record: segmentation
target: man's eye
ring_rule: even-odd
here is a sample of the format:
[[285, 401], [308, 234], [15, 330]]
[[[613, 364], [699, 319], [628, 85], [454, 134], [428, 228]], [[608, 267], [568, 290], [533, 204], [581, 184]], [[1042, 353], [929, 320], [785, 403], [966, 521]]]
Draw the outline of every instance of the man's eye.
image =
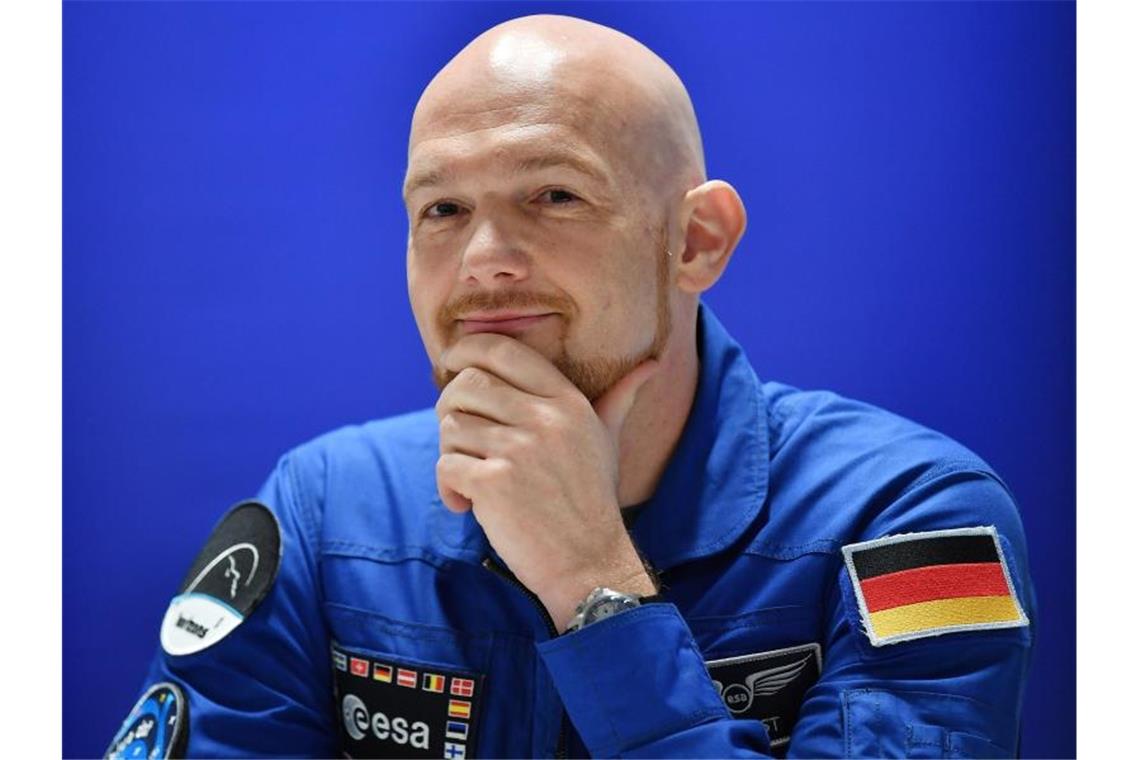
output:
[[430, 218], [439, 218], [453, 216], [460, 212], [460, 208], [459, 204], [453, 202], [445, 201], [430, 205], [424, 212], [424, 216]]
[[578, 197], [566, 190], [554, 188], [543, 192], [539, 197], [553, 204], [564, 204], [579, 200]]

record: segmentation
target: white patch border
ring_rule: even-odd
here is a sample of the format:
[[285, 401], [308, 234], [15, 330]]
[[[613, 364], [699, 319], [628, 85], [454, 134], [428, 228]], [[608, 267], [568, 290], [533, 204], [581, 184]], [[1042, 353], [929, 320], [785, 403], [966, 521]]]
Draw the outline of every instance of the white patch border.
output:
[[[823, 674], [822, 657], [822, 645], [816, 641], [810, 643], [761, 652], [718, 659], [704, 662], [707, 670], [712, 678], [711, 668], [720, 666], [741, 664], [760, 661], [796, 652], [813, 650], [820, 678]], [[772, 748], [779, 747], [790, 742], [791, 736], [769, 742]]]
[[730, 657], [705, 662], [706, 669], [716, 666], [733, 665], [762, 660], [794, 652], [805, 651], [811, 649], [815, 650], [817, 664], [822, 674], [822, 646], [816, 642], [810, 643], [756, 653]]
[[[844, 545], [841, 549], [859, 609], [863, 631], [873, 647], [878, 647], [951, 633], [975, 630], [986, 630], [1027, 627], [1029, 622], [1010, 574], [1008, 566], [995, 525], [896, 534], [867, 541]], [[919, 539], [963, 535], [989, 535], [993, 540], [1003, 575], [1018, 614], [1018, 620], [953, 625], [882, 637], [876, 635], [870, 620], [870, 613], [859, 582], [853, 559], [854, 552], [897, 543], [903, 543]]]
[[169, 740], [163, 750], [161, 758], [165, 760], [171, 757], [171, 753], [181, 739], [184, 727], [188, 725], [188, 701], [179, 685], [171, 681], [162, 681], [151, 685], [137, 701], [119, 727], [102, 757], [107, 758], [111, 756], [111, 752], [116, 743], [120, 741], [122, 733], [134, 719], [137, 719], [140, 708], [154, 693], [161, 689], [167, 689], [174, 695], [178, 710], [178, 719]]

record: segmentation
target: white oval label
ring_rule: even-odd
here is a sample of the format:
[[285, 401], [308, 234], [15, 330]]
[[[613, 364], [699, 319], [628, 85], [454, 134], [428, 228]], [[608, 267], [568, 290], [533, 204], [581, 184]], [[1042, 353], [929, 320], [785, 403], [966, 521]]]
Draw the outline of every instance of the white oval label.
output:
[[208, 596], [192, 593], [177, 596], [172, 600], [163, 620], [160, 636], [162, 647], [169, 655], [183, 655], [201, 651], [222, 639], [242, 622], [243, 617], [230, 607]]

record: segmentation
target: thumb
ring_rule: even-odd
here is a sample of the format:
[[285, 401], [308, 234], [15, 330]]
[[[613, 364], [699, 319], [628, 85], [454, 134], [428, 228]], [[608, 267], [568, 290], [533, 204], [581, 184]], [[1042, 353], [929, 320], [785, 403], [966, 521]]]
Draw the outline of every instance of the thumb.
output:
[[656, 374], [660, 366], [658, 360], [648, 359], [640, 364], [623, 377], [593, 403], [596, 413], [610, 432], [613, 439], [617, 442], [624, 421], [632, 406], [638, 391], [646, 381]]

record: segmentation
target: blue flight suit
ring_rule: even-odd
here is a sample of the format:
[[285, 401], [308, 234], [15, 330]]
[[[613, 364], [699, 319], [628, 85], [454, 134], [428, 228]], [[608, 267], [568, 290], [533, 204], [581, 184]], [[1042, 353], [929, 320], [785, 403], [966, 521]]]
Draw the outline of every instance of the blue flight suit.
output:
[[[278, 518], [282, 559], [275, 583], [259, 607], [229, 635], [204, 651], [178, 656], [157, 652], [146, 683], [173, 682], [185, 689], [189, 706], [188, 756], [291, 755], [341, 756], [345, 716], [336, 700], [331, 647], [411, 668], [481, 674], [476, 741], [463, 748], [469, 756], [764, 756], [1006, 756], [1015, 754], [1036, 609], [1023, 530], [1010, 490], [980, 458], [948, 438], [885, 411], [826, 392], [805, 392], [774, 382], [760, 384], [742, 350], [703, 304], [698, 321], [699, 383], [688, 422], [659, 485], [630, 530], [634, 541], [663, 583], [663, 601], [618, 614], [572, 634], [556, 635], [542, 606], [506, 572], [471, 513], [458, 516], [443, 508], [436, 488], [437, 420], [431, 409], [334, 431], [287, 453], [257, 496]], [[885, 536], [975, 526], [995, 527], [1008, 576], [1030, 625], [927, 636], [876, 648], [868, 638], [840, 547]], [[797, 701], [794, 723], [733, 717], [705, 663], [799, 647], [818, 653], [821, 665]]]

